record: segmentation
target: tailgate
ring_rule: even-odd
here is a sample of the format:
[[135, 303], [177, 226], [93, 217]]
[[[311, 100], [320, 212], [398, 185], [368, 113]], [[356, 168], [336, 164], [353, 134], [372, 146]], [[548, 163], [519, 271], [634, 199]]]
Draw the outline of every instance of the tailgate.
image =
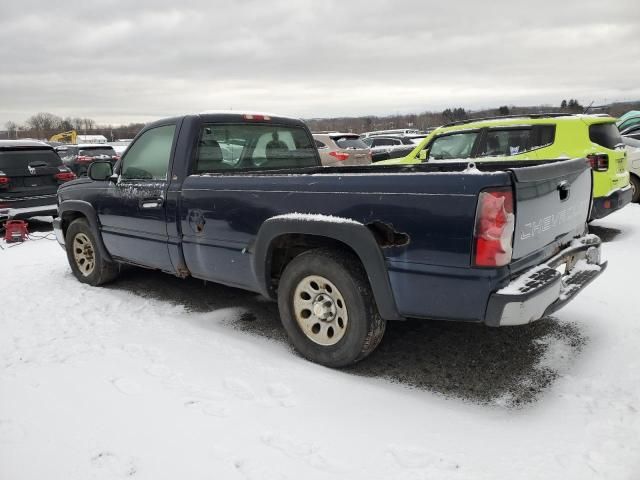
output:
[[517, 260], [537, 251], [554, 242], [566, 243], [574, 237], [584, 233], [590, 209], [592, 193], [592, 171], [585, 159], [558, 161], [537, 166], [517, 168], [511, 170], [515, 180], [516, 206], [516, 223], [514, 237], [513, 259]]

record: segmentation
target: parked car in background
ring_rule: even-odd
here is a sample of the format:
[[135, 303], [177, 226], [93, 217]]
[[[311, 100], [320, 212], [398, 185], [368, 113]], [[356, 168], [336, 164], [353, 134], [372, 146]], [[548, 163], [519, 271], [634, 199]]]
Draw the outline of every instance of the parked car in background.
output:
[[117, 156], [121, 157], [124, 152], [131, 142], [129, 141], [113, 141], [115, 142], [110, 142], [106, 145], [113, 147], [114, 151], [115, 151]]
[[402, 136], [388, 136], [376, 135], [363, 138], [362, 141], [371, 148], [372, 160], [374, 162], [396, 158], [400, 158], [404, 157], [408, 154], [415, 148], [415, 144], [410, 137]]
[[627, 152], [627, 159], [630, 175], [630, 183], [632, 190], [632, 202], [640, 203], [640, 140], [628, 137], [623, 137], [623, 141], [625, 144]]
[[633, 125], [635, 126], [631, 126], [626, 129], [621, 131], [621, 135], [624, 137], [634, 138], [632, 139], [640, 140], [640, 125]]
[[75, 179], [76, 175], [64, 164], [51, 146], [40, 141], [10, 140], [0, 140], [0, 222], [10, 218], [21, 219], [37, 216], [55, 215], [57, 211], [56, 193], [59, 186], [67, 181]]
[[629, 203], [632, 195], [624, 145], [614, 119], [606, 115], [533, 114], [485, 119], [472, 119], [448, 124], [436, 129], [403, 158], [382, 163], [414, 164], [424, 162], [433, 162], [475, 159], [498, 161], [509, 160], [524, 160], [586, 158], [590, 161], [594, 178], [592, 219], [602, 218]]
[[361, 138], [366, 138], [372, 136], [388, 136], [390, 135], [395, 136], [399, 136], [416, 135], [421, 134], [421, 130], [410, 128], [404, 129], [394, 129], [365, 132], [360, 135]]
[[95, 161], [110, 161], [113, 165], [119, 159], [119, 155], [115, 151], [114, 147], [102, 144], [83, 144], [73, 145], [69, 144], [56, 147], [54, 148], [66, 166], [70, 168], [78, 177], [85, 176], [89, 165]]
[[616, 123], [618, 128], [623, 135], [632, 130], [634, 131], [638, 128], [640, 128], [640, 111], [636, 111], [632, 110], [619, 117]]
[[322, 165], [327, 166], [340, 166], [367, 165], [372, 162], [371, 152], [369, 148], [360, 138], [357, 134], [334, 132], [336, 133], [314, 133], [313, 136], [317, 148], [320, 154]]

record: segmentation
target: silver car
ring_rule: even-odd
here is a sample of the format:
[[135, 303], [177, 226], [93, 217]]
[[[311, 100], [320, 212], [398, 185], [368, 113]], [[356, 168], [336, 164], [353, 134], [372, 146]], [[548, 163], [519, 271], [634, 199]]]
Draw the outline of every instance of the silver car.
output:
[[340, 166], [369, 165], [372, 161], [371, 152], [368, 146], [361, 140], [357, 134], [345, 133], [314, 133], [313, 136], [322, 161], [322, 166]]

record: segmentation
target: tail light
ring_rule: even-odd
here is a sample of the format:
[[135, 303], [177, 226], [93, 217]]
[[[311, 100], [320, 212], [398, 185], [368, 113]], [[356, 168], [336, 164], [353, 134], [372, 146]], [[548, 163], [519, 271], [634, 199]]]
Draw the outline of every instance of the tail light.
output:
[[6, 187], [9, 185], [10, 181], [10, 179], [2, 172], [0, 172], [0, 188]]
[[474, 234], [475, 245], [474, 254], [474, 265], [482, 267], [497, 267], [506, 265], [511, 261], [512, 253], [513, 236], [515, 224], [515, 219], [513, 199], [513, 192], [509, 189], [492, 189], [480, 192], [479, 196]]
[[346, 161], [349, 157], [349, 153], [343, 152], [333, 151], [328, 153], [335, 158], [339, 161]]
[[92, 161], [93, 159], [93, 157], [79, 155], [76, 160], [78, 162], [83, 163], [87, 163]]
[[72, 180], [76, 178], [76, 177], [75, 173], [71, 172], [60, 172], [54, 175], [54, 176], [56, 180], [64, 182]]
[[246, 114], [242, 116], [245, 120], [262, 121], [268, 121], [272, 119], [269, 116], [260, 114]]
[[586, 156], [591, 166], [592, 170], [602, 172], [608, 171], [609, 167], [609, 158], [607, 154], [591, 154]]

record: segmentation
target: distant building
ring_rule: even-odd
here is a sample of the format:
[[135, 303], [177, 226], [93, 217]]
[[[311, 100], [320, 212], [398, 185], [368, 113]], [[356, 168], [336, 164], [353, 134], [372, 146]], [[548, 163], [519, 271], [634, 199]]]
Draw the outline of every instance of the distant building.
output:
[[107, 143], [107, 138], [102, 135], [77, 135], [77, 144], [100, 144]]

